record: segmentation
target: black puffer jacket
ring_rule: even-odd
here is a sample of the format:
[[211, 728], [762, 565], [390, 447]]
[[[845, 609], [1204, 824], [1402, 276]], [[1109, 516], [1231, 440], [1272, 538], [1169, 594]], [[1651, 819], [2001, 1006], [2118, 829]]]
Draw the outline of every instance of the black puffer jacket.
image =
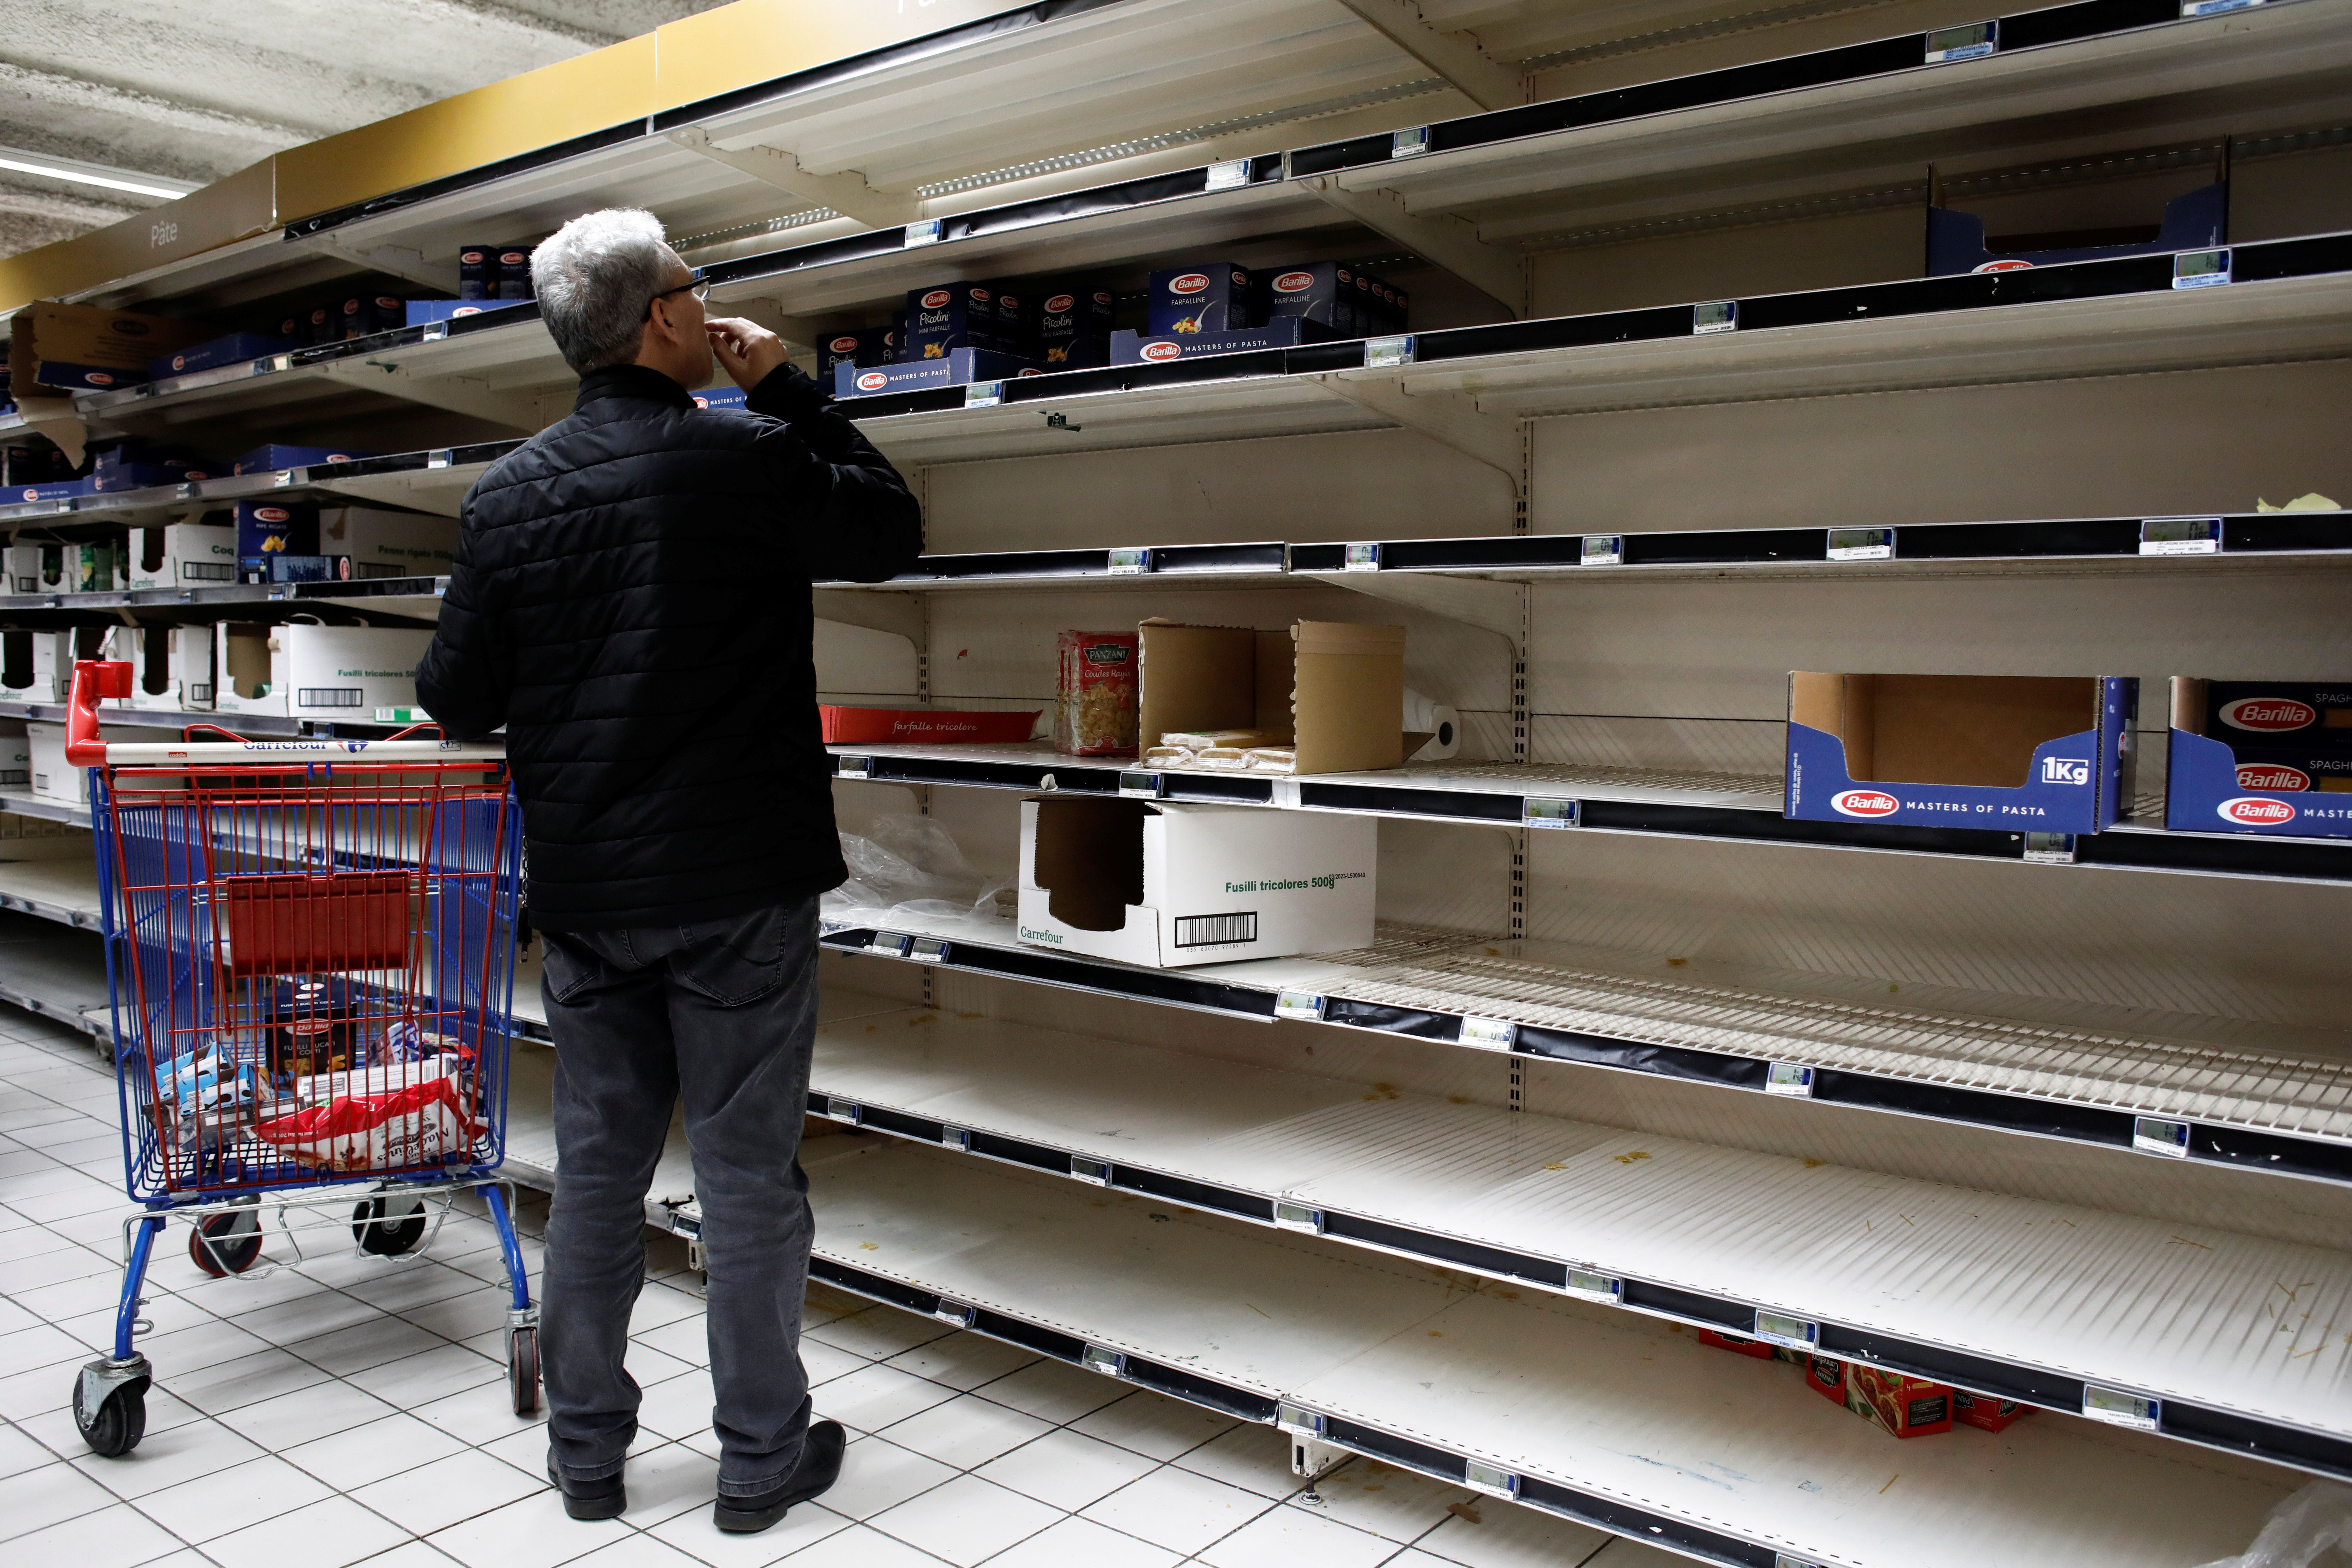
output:
[[812, 580], [880, 581], [908, 568], [922, 548], [919, 508], [895, 470], [796, 369], [780, 367], [749, 395], [746, 412], [701, 408], [667, 375], [629, 365], [585, 376], [574, 412], [491, 467], [470, 490], [439, 628], [418, 672], [420, 700], [455, 737], [480, 737], [502, 725], [525, 820], [532, 920], [546, 930], [572, 931], [707, 921], [831, 889], [844, 880], [814, 694]]

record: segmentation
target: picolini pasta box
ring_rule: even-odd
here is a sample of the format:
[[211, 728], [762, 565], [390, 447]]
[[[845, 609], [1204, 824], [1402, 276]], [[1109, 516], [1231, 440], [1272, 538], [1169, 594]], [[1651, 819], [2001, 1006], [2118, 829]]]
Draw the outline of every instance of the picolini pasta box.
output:
[[1031, 739], [1039, 713], [1037, 710], [1003, 711], [873, 708], [820, 704], [822, 739], [827, 744], [931, 743], [1021, 744]]
[[1063, 631], [1058, 639], [1057, 704], [1054, 734], [1055, 749], [1065, 754], [1081, 756], [1132, 756], [1138, 752], [1139, 670], [1138, 633]]

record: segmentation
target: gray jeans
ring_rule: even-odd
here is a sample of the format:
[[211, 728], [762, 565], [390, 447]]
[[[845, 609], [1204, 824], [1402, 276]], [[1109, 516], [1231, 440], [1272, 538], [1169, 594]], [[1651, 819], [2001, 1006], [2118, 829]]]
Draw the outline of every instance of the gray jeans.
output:
[[635, 1433], [640, 1388], [623, 1366], [632, 1308], [644, 1280], [644, 1203], [677, 1104], [692, 1153], [708, 1269], [708, 1331], [723, 1496], [753, 1497], [776, 1489], [796, 1468], [811, 1415], [807, 1383], [797, 1348], [813, 1225], [798, 1155], [817, 1007], [815, 899], [693, 925], [548, 934], [542, 991], [556, 1056], [552, 1113], [559, 1161], [542, 1280], [541, 1356], [552, 1456], [564, 1475], [580, 1482], [617, 1474]]

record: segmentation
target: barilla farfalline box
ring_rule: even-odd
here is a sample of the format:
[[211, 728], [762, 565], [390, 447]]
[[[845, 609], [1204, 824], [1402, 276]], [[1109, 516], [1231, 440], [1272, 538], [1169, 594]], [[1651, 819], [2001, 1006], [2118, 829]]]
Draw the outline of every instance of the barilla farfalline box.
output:
[[135, 591], [226, 584], [236, 581], [236, 531], [234, 526], [196, 523], [174, 523], [130, 531], [130, 587]]
[[322, 509], [319, 515], [319, 552], [349, 558], [352, 577], [363, 579], [446, 575], [452, 569], [458, 534], [457, 520], [436, 515], [354, 506]]
[[1017, 936], [1025, 944], [1155, 967], [1173, 967], [1350, 949], [1371, 940], [1378, 851], [1377, 825], [1372, 818], [1063, 794], [1023, 802]]
[[820, 383], [832, 381], [835, 365], [846, 363], [862, 368], [895, 363], [897, 344], [896, 327], [870, 327], [844, 330], [825, 335], [819, 345]]
[[992, 352], [996, 350], [993, 291], [984, 282], [961, 280], [908, 291], [908, 331], [902, 341], [901, 361], [941, 360], [957, 348], [969, 348]]
[[290, 331], [282, 333], [237, 332], [206, 341], [154, 360], [151, 364], [151, 374], [157, 380], [256, 360], [284, 353], [300, 341]]
[[2337, 837], [2352, 837], [2352, 685], [2212, 680], [2176, 676], [2169, 682], [2166, 826], [2178, 830]]
[[274, 500], [238, 501], [233, 506], [240, 581], [267, 582], [266, 557], [275, 553], [306, 555], [318, 553], [319, 507], [313, 502], [285, 502]]
[[329, 344], [341, 341], [342, 332], [341, 297], [333, 300], [319, 302], [313, 305], [305, 319], [302, 335], [307, 345], [315, 346]]
[[1087, 282], [1046, 287], [1039, 296], [1033, 358], [1051, 370], [1094, 367], [1108, 364], [1115, 300], [1111, 290]]
[[535, 288], [530, 269], [534, 247], [507, 246], [499, 248], [496, 254], [497, 273], [496, 298], [504, 302], [531, 300], [535, 298]]
[[1946, 1384], [1885, 1370], [1864, 1363], [1848, 1364], [1846, 1377], [1846, 1406], [1895, 1436], [1905, 1437], [1948, 1432], [1953, 1423], [1953, 1390]]
[[1958, 1423], [1994, 1432], [2003, 1431], [2032, 1408], [2017, 1401], [1955, 1389], [1951, 1395], [1955, 1420]]
[[2079, 678], [1791, 672], [1784, 815], [1794, 819], [2076, 834], [2095, 833], [2114, 824], [2131, 795], [2131, 722], [2137, 705], [2137, 680], [2124, 676]]
[[467, 300], [482, 300], [497, 299], [499, 247], [484, 245], [467, 245], [460, 247], [458, 254], [459, 279], [458, 299]]
[[1259, 274], [1265, 280], [1257, 318], [1262, 324], [1286, 316], [1297, 316], [1320, 322], [1343, 336], [1352, 335], [1355, 311], [1350, 269], [1337, 262], [1321, 262]]
[[1031, 360], [1038, 357], [1035, 349], [1043, 298], [1031, 289], [991, 282], [994, 320], [992, 333], [997, 351]]
[[1151, 272], [1149, 286], [1148, 336], [1237, 331], [1253, 325], [1250, 314], [1251, 276], [1246, 269], [1229, 262], [1214, 262]]

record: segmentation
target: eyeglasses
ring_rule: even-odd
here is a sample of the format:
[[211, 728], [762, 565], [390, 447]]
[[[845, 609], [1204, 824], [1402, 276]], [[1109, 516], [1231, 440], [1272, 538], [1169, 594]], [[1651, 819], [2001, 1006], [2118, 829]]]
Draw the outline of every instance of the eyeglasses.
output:
[[709, 281], [698, 279], [657, 292], [649, 299], [646, 304], [644, 320], [650, 321], [653, 302], [682, 291], [690, 291], [698, 300], [706, 300], [710, 285]]

